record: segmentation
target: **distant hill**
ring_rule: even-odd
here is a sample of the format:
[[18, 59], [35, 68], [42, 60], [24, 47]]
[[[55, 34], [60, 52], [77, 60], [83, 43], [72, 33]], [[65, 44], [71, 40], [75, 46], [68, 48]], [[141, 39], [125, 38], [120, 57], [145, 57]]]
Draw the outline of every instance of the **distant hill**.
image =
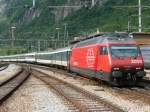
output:
[[[86, 35], [97, 31], [98, 28], [100, 32], [127, 31], [129, 17], [131, 22], [131, 31], [135, 32], [138, 31], [138, 17], [137, 19], [138, 12], [138, 8], [131, 8], [124, 7], [120, 8], [115, 6], [130, 6], [134, 5], [134, 6], [138, 5], [138, 0], [95, 0], [96, 4], [93, 6], [91, 6], [91, 2], [86, 2], [92, 0], [35, 0], [36, 2], [35, 7], [32, 7], [32, 0], [1, 0], [0, 6], [5, 6], [5, 8], [0, 15], [0, 29], [1, 35], [4, 35], [6, 37], [11, 38], [10, 27], [12, 26], [16, 26], [16, 30], [15, 34], [16, 38], [27, 39], [48, 39], [57, 37], [58, 30], [55, 28], [59, 28], [60, 39], [62, 40], [66, 39], [68, 31], [68, 40], [72, 40], [75, 36]], [[150, 31], [150, 23], [149, 19], [150, 13], [150, 9], [142, 9], [142, 19], [143, 31], [148, 32]], [[48, 8], [48, 6], [58, 6], [56, 5], [76, 6], [80, 6], [71, 8], [70, 7], [60, 8], [59, 7], [55, 8]], [[143, 5], [150, 5], [150, 0], [141, 0]]]

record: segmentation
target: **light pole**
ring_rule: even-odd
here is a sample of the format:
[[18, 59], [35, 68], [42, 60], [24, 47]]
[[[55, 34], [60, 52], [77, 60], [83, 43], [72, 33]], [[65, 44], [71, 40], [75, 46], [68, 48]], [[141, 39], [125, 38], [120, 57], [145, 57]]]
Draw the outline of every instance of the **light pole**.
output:
[[33, 8], [35, 8], [35, 0], [31, 1], [33, 2], [32, 5]]
[[41, 50], [41, 42], [42, 41], [38, 40], [38, 52], [42, 51]]
[[70, 42], [69, 38], [69, 34], [67, 29], [67, 31], [66, 34], [67, 32], [66, 37], [68, 41], [67, 45], [68, 47]]
[[14, 45], [15, 37], [14, 32], [16, 28], [17, 27], [13, 26], [12, 25], [11, 30], [12, 42], [12, 47], [14, 47]]
[[67, 29], [67, 23], [65, 23], [64, 26], [65, 26], [64, 33], [64, 39], [66, 39], [66, 35]]
[[139, 6], [138, 4], [139, 14], [139, 32], [142, 32], [142, 16], [141, 18], [142, 13], [141, 8], [142, 10], [141, 4], [141, 0], [139, 0]]
[[[60, 39], [59, 41], [60, 37], [60, 31], [59, 33], [60, 28], [58, 27], [56, 28], [57, 32], [57, 36], [56, 43], [59, 43]], [[58, 44], [58, 46], [59, 46], [59, 45]]]
[[92, 0], [92, 8], [95, 4], [95, 0]]
[[52, 49], [55, 49], [56, 47], [56, 41], [55, 34], [54, 34], [50, 36], [50, 44], [48, 44], [49, 47], [50, 45]]
[[131, 32], [131, 16], [129, 14], [128, 19], [128, 32]]
[[57, 32], [57, 38], [59, 42], [59, 40], [60, 33], [59, 32], [60, 28], [56, 28]]
[[67, 23], [63, 24], [65, 25], [64, 36], [64, 48], [66, 44], [65, 45], [67, 38], [68, 40], [67, 35], [67, 31], [68, 33], [67, 28]]

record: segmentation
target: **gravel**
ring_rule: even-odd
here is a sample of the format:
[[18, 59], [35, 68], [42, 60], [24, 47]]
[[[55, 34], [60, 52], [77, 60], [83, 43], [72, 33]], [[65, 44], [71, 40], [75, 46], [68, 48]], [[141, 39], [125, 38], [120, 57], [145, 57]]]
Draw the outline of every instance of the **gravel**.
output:
[[76, 79], [72, 77], [69, 77], [61, 74], [50, 72], [52, 71], [42, 70], [41, 71], [50, 75], [52, 75], [68, 82], [74, 84], [79, 87], [83, 88], [97, 95], [114, 104], [117, 105], [126, 111], [131, 112], [150, 112], [150, 104], [145, 104], [141, 101], [137, 99], [135, 100], [131, 99], [127, 99], [123, 97], [119, 96], [120, 95], [114, 92], [116, 91], [111, 91], [102, 86], [98, 85], [98, 87], [95, 83], [91, 84], [90, 84], [91, 82]]
[[2, 71], [0, 71], [0, 84], [1, 84], [14, 76], [21, 71], [21, 67], [17, 65], [13, 64], [11, 64], [7, 67], [9, 68], [7, 68]]
[[65, 105], [64, 100], [62, 100], [59, 96], [55, 94], [55, 92], [42, 82], [34, 77], [32, 75], [23, 86], [20, 87], [19, 90], [14, 93], [12, 97], [10, 97], [7, 101], [2, 104], [0, 108], [0, 112], [67, 112], [72, 111]]
[[[51, 89], [41, 81], [32, 76], [25, 82], [26, 83], [17, 90], [9, 99], [0, 106], [0, 112], [67, 112], [72, 110], [65, 104], [67, 104], [65, 100], [56, 94], [54, 90]], [[41, 70], [41, 71], [50, 75], [52, 75], [68, 82], [70, 82], [75, 85], [79, 87], [83, 88], [95, 94], [112, 103], [119, 106], [126, 111], [131, 112], [150, 112], [150, 104], [145, 104], [141, 101], [137, 99], [135, 100], [126, 98], [121, 96], [114, 91], [108, 90], [108, 88], [106, 88], [97, 84], [97, 82], [89, 80], [83, 80], [82, 78], [70, 77], [61, 74], [50, 72], [52, 71], [45, 70]]]

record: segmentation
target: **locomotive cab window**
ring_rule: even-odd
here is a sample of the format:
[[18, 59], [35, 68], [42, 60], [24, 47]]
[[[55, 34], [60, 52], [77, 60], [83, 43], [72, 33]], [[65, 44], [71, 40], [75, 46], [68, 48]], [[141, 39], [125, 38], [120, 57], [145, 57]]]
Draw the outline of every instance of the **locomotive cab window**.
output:
[[107, 55], [108, 53], [107, 48], [108, 47], [104, 46], [100, 48], [100, 54], [103, 55]]
[[135, 45], [112, 45], [111, 48], [111, 55], [114, 57], [121, 57], [119, 56], [124, 57], [136, 57], [140, 55], [139, 48]]

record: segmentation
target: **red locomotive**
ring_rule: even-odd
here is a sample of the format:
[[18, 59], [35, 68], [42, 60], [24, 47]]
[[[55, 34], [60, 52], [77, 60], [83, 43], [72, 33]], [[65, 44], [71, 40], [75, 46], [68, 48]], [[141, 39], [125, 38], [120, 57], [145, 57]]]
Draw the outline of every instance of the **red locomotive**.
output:
[[32, 63], [36, 63], [53, 66], [68, 68], [69, 71], [77, 73], [86, 76], [94, 78], [103, 80], [115, 85], [134, 85], [142, 79], [146, 74], [144, 71], [144, 64], [140, 49], [138, 45], [136, 43], [131, 36], [125, 33], [109, 33], [111, 34], [106, 34], [101, 36], [97, 36], [93, 38], [89, 38], [85, 40], [83, 40], [75, 44], [74, 44], [72, 48], [69, 47], [61, 49], [58, 49], [51, 52], [42, 52], [38, 53], [24, 54], [8, 56], [2, 56], [0, 57], [0, 61], [12, 61]]
[[70, 71], [85, 75], [91, 77], [104, 80], [111, 83], [111, 84], [124, 85], [135, 85], [138, 81], [144, 77], [146, 73], [144, 71], [144, 64], [140, 49], [139, 47], [130, 35], [123, 33], [113, 33], [111, 34], [105, 34], [105, 35], [92, 38], [76, 43], [71, 50], [71, 52], [69, 66]]

